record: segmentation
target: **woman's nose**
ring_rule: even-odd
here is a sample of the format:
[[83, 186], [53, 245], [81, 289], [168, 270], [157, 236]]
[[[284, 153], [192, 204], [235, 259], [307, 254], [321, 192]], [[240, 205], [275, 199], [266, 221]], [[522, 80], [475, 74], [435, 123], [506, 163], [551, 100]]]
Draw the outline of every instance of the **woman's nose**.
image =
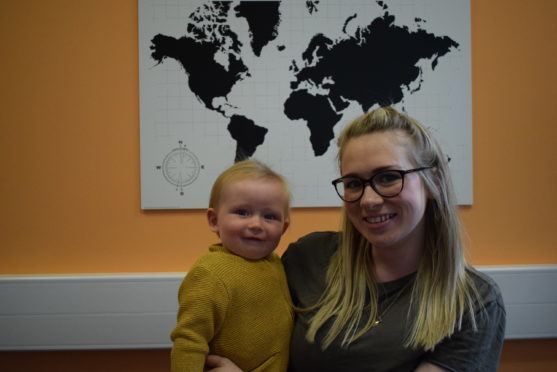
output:
[[362, 205], [374, 205], [383, 203], [384, 200], [382, 196], [377, 193], [368, 183], [364, 187], [363, 193], [359, 203]]

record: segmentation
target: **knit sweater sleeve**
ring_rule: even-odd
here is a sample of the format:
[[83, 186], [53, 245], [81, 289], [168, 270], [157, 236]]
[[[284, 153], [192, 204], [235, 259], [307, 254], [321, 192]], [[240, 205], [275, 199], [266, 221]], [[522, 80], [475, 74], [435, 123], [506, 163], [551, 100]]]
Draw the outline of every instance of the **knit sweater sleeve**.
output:
[[216, 275], [202, 265], [194, 265], [181, 284], [178, 295], [179, 307], [177, 318], [177, 325], [171, 334], [173, 345], [171, 353], [171, 372], [186, 371], [203, 371], [206, 356], [209, 350], [209, 344], [223, 322], [229, 299], [226, 287]]

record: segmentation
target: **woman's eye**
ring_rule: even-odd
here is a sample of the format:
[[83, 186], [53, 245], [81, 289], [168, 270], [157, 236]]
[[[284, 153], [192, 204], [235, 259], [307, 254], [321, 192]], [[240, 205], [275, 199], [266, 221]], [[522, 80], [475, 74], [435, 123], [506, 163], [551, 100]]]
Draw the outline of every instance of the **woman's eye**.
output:
[[380, 173], [376, 175], [375, 180], [378, 184], [386, 185], [390, 184], [395, 183], [401, 180], [402, 177], [401, 177], [400, 173], [396, 172], [383, 172], [385, 173]]
[[360, 189], [362, 186], [362, 181], [359, 179], [346, 179], [344, 183], [344, 187], [347, 189]]

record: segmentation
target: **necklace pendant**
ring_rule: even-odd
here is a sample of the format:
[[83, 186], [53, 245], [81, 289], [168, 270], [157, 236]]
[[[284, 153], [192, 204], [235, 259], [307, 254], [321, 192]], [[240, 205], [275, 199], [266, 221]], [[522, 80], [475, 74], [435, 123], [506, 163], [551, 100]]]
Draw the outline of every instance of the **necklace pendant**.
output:
[[374, 321], [372, 325], [372, 327], [374, 327], [378, 326], [381, 322], [381, 321], [382, 320], [378, 319]]

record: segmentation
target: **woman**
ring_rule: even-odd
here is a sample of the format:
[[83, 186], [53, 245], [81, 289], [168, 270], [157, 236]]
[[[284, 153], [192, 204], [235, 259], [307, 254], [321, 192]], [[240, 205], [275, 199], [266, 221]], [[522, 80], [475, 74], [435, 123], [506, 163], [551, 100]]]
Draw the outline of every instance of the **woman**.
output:
[[341, 177], [332, 182], [344, 204], [344, 220], [342, 233], [325, 232], [309, 234], [290, 246], [283, 257], [293, 301], [297, 311], [291, 346], [289, 371], [496, 371], [504, 337], [505, 313], [500, 292], [495, 283], [469, 266], [464, 259], [457, 208], [446, 157], [428, 131], [416, 121], [390, 108], [379, 108], [357, 118], [344, 129], [338, 139], [339, 151], [338, 157]]

